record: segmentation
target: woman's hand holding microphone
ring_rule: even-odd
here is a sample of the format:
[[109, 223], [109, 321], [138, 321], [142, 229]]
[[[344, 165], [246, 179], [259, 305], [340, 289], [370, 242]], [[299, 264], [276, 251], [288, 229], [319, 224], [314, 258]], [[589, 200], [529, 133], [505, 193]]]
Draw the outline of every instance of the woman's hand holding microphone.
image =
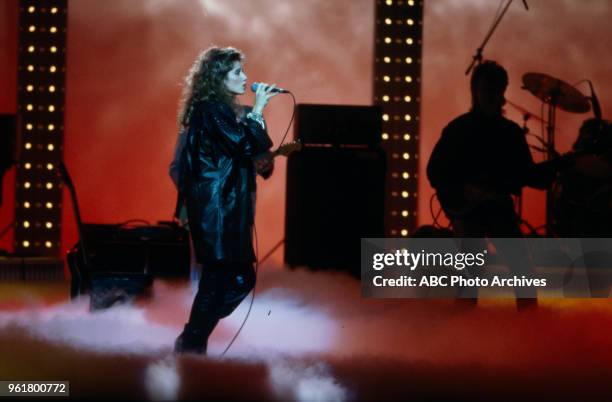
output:
[[[276, 88], [276, 84], [269, 85], [261, 83], [259, 83], [255, 92], [255, 101], [252, 112], [253, 117], [263, 122], [263, 118], [262, 116], [263, 110], [271, 98], [279, 94], [279, 92], [272, 92]], [[269, 154], [260, 157], [256, 162], [256, 171], [266, 179], [270, 177], [274, 169], [274, 158]]]
[[279, 92], [272, 92], [276, 88], [276, 84], [268, 85], [263, 83], [259, 83], [256, 90], [255, 95], [255, 102], [253, 108], [252, 113], [262, 115], [263, 110], [271, 98], [279, 94]]

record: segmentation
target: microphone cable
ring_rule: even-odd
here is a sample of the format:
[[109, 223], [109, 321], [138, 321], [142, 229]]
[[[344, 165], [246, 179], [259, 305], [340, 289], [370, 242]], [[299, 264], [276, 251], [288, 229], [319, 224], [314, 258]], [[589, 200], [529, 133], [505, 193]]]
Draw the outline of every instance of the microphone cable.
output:
[[250, 315], [251, 310], [254, 303], [255, 296], [257, 283], [257, 276], [260, 263], [261, 264], [267, 260], [284, 242], [286, 238], [283, 238], [274, 245], [274, 246], [260, 261], [258, 256], [259, 252], [258, 243], [257, 232], [254, 224], [254, 230], [256, 250], [255, 275], [255, 284], [251, 293], [252, 294], [248, 309], [242, 323], [229, 343], [225, 349], [220, 356], [223, 357], [233, 344], [241, 332], [247, 321]]
[[293, 103], [293, 109], [290, 121], [284, 134], [279, 145], [280, 146], [284, 144], [287, 135], [293, 123], [295, 115], [295, 112], [297, 104], [296, 99], [292, 92], [288, 91], [289, 95], [291, 95]]

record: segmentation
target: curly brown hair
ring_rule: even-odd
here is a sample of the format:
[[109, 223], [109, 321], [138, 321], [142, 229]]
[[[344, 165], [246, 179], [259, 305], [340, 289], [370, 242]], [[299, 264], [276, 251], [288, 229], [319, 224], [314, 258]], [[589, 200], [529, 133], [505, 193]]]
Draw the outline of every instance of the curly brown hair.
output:
[[227, 90], [224, 84], [224, 80], [228, 72], [232, 69], [234, 62], [244, 62], [244, 56], [241, 51], [232, 47], [221, 48], [213, 46], [199, 53], [193, 64], [185, 78], [178, 116], [178, 122], [179, 126], [188, 126], [192, 114], [197, 103], [205, 100], [209, 100], [213, 99], [221, 101], [231, 106], [234, 111], [238, 112], [239, 108], [236, 97]]

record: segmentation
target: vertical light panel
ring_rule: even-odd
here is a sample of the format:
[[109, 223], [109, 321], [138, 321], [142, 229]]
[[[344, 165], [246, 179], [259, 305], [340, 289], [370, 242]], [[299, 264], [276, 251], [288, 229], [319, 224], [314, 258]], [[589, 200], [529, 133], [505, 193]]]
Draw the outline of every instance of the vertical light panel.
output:
[[382, 106], [383, 116], [382, 144], [387, 153], [388, 165], [387, 171], [386, 230], [388, 236], [404, 237], [409, 235], [417, 226], [417, 204], [420, 104], [423, 2], [410, 0], [376, 0], [375, 25], [374, 84], [373, 96], [374, 103]]
[[63, 156], [66, 53], [67, 0], [19, 0], [18, 109], [21, 136], [20, 141], [20, 158], [15, 185], [15, 251], [21, 255], [58, 257], [60, 248], [62, 193], [62, 185], [57, 174], [57, 168]]

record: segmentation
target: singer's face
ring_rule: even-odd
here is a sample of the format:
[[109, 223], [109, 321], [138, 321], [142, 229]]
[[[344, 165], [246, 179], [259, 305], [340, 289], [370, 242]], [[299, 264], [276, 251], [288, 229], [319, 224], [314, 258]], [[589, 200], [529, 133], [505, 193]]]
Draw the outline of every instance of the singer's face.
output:
[[245, 93], [246, 87], [247, 77], [244, 72], [242, 63], [235, 61], [233, 67], [227, 74], [224, 80], [225, 87], [231, 94], [236, 95], [240, 95]]

